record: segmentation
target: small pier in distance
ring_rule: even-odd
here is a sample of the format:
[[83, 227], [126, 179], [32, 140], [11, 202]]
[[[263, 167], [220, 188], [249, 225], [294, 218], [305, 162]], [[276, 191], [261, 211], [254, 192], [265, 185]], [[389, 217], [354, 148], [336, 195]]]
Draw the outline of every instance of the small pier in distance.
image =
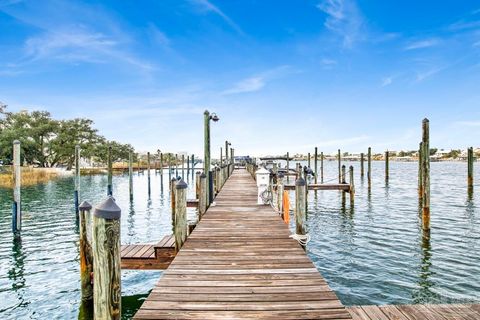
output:
[[253, 179], [247, 171], [239, 169], [234, 171], [215, 199], [215, 205], [209, 208], [139, 310], [133, 319], [353, 319], [320, 274], [297, 241], [292, 239], [288, 227], [270, 206], [257, 205], [257, 188]]

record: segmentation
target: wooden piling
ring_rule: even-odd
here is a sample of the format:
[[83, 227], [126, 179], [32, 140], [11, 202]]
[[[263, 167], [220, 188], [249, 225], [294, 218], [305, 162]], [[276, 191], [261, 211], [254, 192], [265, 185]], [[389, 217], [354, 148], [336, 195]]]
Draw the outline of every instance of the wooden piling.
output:
[[185, 164], [185, 158], [183, 154], [182, 155], [182, 173], [181, 177], [182, 175], [182, 180], [184, 180]]
[[290, 171], [289, 170], [289, 152], [287, 152], [286, 155], [286, 160], [287, 158], [286, 162], [287, 178], [287, 184], [289, 181], [289, 175]]
[[307, 167], [310, 168], [311, 168], [311, 157], [310, 152], [308, 152], [307, 157]]
[[428, 232], [430, 229], [430, 159], [429, 136], [429, 120], [425, 118], [422, 122], [422, 180], [423, 195], [422, 196], [422, 226], [423, 230]]
[[473, 190], [473, 180], [474, 162], [474, 158], [473, 147], [469, 147], [467, 153], [467, 167], [468, 165], [467, 173], [467, 187], [469, 192], [472, 192]]
[[318, 178], [318, 149], [319, 148], [315, 147], [314, 156], [314, 182], [316, 185], [318, 181], [317, 176]]
[[190, 157], [188, 154], [187, 156], [186, 162], [187, 166], [187, 178], [189, 177], [190, 167]]
[[371, 147], [368, 148], [367, 159], [367, 173], [368, 187], [370, 190], [371, 186]]
[[89, 301], [93, 299], [93, 285], [91, 279], [91, 275], [93, 271], [93, 257], [92, 248], [87, 235], [88, 235], [87, 228], [89, 225], [88, 221], [91, 219], [90, 214], [92, 207], [88, 202], [84, 201], [78, 206], [79, 212], [79, 251], [80, 269], [81, 291], [82, 301]]
[[200, 180], [199, 187], [199, 198], [198, 196], [199, 202], [199, 215], [198, 220], [200, 221], [202, 217], [205, 213], [207, 208], [207, 204], [206, 200], [207, 200], [206, 194], [207, 190], [207, 181], [205, 173], [201, 173], [199, 176]]
[[108, 170], [108, 175], [107, 190], [107, 194], [108, 196], [112, 196], [113, 195], [112, 176], [112, 169], [113, 171], [112, 164], [112, 146], [108, 146], [107, 162]]
[[387, 151], [389, 150], [385, 151], [385, 182], [388, 183], [389, 179], [389, 151]]
[[191, 161], [192, 175], [193, 177], [195, 164], [194, 159], [194, 154], [192, 154], [191, 157]]
[[175, 154], [175, 176], [178, 178], [179, 177], [178, 172], [178, 159], [179, 161], [178, 157], [178, 154]]
[[95, 208], [93, 218], [93, 251], [94, 297], [94, 319], [121, 320], [121, 268], [120, 247], [121, 243], [120, 238], [120, 223], [121, 211], [111, 196]]
[[284, 174], [280, 172], [277, 176], [277, 182], [276, 184], [277, 190], [276, 189], [277, 194], [277, 208], [278, 212], [282, 215], [282, 220], [283, 218], [283, 203], [284, 183]]
[[[341, 167], [341, 182], [342, 184], [346, 184], [346, 167], [347, 166], [343, 165]], [[345, 199], [345, 191], [341, 191], [343, 203], [344, 203]]]
[[150, 172], [151, 168], [150, 157], [150, 152], [147, 152], [147, 171], [148, 183], [150, 186]]
[[177, 180], [175, 177], [170, 180], [170, 191], [171, 209], [171, 213], [172, 231], [172, 235], [175, 231], [175, 221], [176, 215], [175, 217], [176, 203], [176, 186]]
[[16, 140], [13, 143], [13, 167], [12, 171], [13, 177], [13, 193], [12, 216], [12, 231], [15, 233], [21, 231], [22, 225], [21, 202], [21, 161], [20, 156], [21, 150], [20, 145], [20, 141]]
[[350, 192], [349, 190], [350, 197], [350, 201], [353, 206], [354, 202], [355, 191], [354, 176], [354, 170], [353, 166], [350, 166], [349, 169], [349, 174]]
[[175, 247], [177, 253], [183, 245], [187, 237], [188, 230], [187, 219], [187, 211], [186, 207], [187, 203], [187, 185], [182, 179], [176, 184], [175, 189], [176, 194], [175, 197], [175, 227], [174, 229]]
[[325, 153], [321, 152], [320, 159], [320, 173], [321, 183], [323, 183], [324, 179], [324, 163], [323, 165], [324, 158], [324, 154]]
[[361, 153], [360, 156], [360, 175], [362, 179], [364, 176], [364, 153]]
[[306, 185], [305, 180], [300, 176], [295, 183], [295, 197], [296, 195], [295, 204], [295, 210], [296, 232], [297, 235], [306, 235], [306, 208], [305, 204], [306, 198]]
[[419, 163], [418, 170], [418, 196], [420, 200], [422, 199], [423, 195], [423, 179], [422, 175], [423, 157], [422, 155], [423, 151], [423, 146], [422, 142], [419, 143], [418, 160], [418, 165]]
[[162, 189], [163, 187], [163, 153], [160, 153], [160, 170], [159, 168], [160, 174], [160, 182]]
[[338, 156], [337, 154], [338, 160], [338, 180], [340, 184], [341, 182], [341, 152], [339, 148], [338, 151]]
[[131, 200], [133, 197], [133, 155], [131, 151], [130, 150], [129, 154], [128, 173], [129, 171], [129, 194]]
[[195, 174], [195, 189], [196, 199], [201, 199], [199, 198], [200, 190], [200, 176], [201, 172], [199, 171], [198, 170]]
[[74, 190], [74, 200], [75, 212], [78, 217], [79, 211], [79, 202], [80, 182], [80, 146], [76, 144], [75, 149], [75, 154], [74, 161], [75, 169]]

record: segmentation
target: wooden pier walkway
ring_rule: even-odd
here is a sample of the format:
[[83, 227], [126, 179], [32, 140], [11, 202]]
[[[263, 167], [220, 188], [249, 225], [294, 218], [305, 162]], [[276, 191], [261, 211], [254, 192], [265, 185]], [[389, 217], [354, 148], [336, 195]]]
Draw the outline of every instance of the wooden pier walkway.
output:
[[174, 258], [176, 253], [175, 250], [175, 245], [173, 235], [169, 235], [162, 238], [157, 244], [139, 244], [121, 245], [121, 269], [166, 269]]
[[235, 170], [215, 199], [216, 205], [209, 208], [137, 313], [133, 319], [352, 319], [350, 314], [344, 307], [297, 242], [290, 238], [290, 230], [271, 207], [257, 205], [257, 188], [254, 181], [246, 170]]

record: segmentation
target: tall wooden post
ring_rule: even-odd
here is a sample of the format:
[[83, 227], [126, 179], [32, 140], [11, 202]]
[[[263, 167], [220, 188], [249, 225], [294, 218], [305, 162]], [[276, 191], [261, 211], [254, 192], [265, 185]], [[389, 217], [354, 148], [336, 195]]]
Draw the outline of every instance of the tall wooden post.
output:
[[364, 153], [361, 153], [360, 156], [360, 175], [362, 179], [364, 176]]
[[150, 179], [151, 181], [150, 175], [150, 171], [151, 167], [150, 162], [150, 152], [147, 152], [147, 175], [148, 185], [150, 188]]
[[108, 196], [112, 196], [113, 195], [112, 176], [112, 169], [113, 171], [112, 164], [112, 147], [108, 145], [107, 165], [108, 167], [108, 173], [107, 194]]
[[429, 120], [425, 118], [422, 122], [422, 150], [423, 148], [422, 157], [422, 179], [423, 183], [422, 210], [422, 227], [424, 231], [430, 231], [430, 159], [429, 136]]
[[195, 174], [195, 189], [196, 199], [198, 199], [200, 200], [199, 196], [200, 192], [200, 171], [197, 171]]
[[314, 174], [315, 172], [314, 181], [316, 185], [318, 180], [318, 178], [317, 180], [318, 174], [318, 149], [319, 148], [315, 147], [314, 156]]
[[385, 182], [388, 183], [389, 179], [389, 153], [388, 149], [385, 153]]
[[170, 180], [170, 192], [171, 208], [171, 212], [172, 230], [172, 234], [174, 234], [175, 230], [175, 225], [176, 213], [175, 215], [176, 207], [176, 186], [177, 180], [175, 177]]
[[93, 285], [91, 279], [91, 275], [93, 271], [93, 257], [92, 248], [87, 235], [87, 226], [89, 225], [88, 221], [91, 220], [90, 213], [92, 207], [87, 201], [83, 201], [79, 206], [79, 232], [80, 236], [79, 243], [80, 276], [81, 282], [81, 292], [83, 301], [89, 301], [93, 299]]
[[176, 183], [175, 190], [176, 188], [175, 203], [175, 225], [174, 229], [175, 247], [177, 253], [183, 245], [186, 239], [188, 231], [187, 218], [187, 212], [186, 208], [187, 202], [187, 185], [182, 179]]
[[131, 150], [129, 153], [129, 154], [128, 173], [129, 171], [129, 194], [131, 200], [133, 197], [133, 155]]
[[473, 190], [473, 178], [474, 164], [474, 160], [473, 147], [469, 147], [467, 153], [467, 163], [468, 161], [467, 167], [468, 165], [467, 174], [467, 180], [468, 192], [472, 192]]
[[190, 157], [188, 154], [187, 157], [186, 161], [187, 167], [187, 172], [186, 176], [187, 174], [187, 179], [188, 179], [190, 171]]
[[[343, 165], [341, 167], [341, 182], [342, 184], [346, 184], [346, 167], [347, 166]], [[342, 199], [344, 202], [345, 198], [345, 192], [343, 191], [341, 191], [342, 195]]]
[[418, 165], [419, 163], [418, 170], [418, 196], [420, 200], [422, 199], [423, 195], [423, 176], [422, 178], [423, 172], [423, 153], [423, 143], [421, 142], [419, 143], [418, 160]]
[[276, 189], [277, 195], [277, 209], [278, 211], [282, 216], [283, 219], [283, 197], [284, 187], [284, 183], [283, 181], [284, 177], [283, 173], [280, 172], [277, 176], [277, 191]]
[[[210, 113], [206, 110], [205, 109], [204, 116], [204, 165], [203, 163], [204, 169], [204, 173], [206, 176], [206, 180], [208, 185], [209, 185], [211, 180], [210, 175]], [[210, 194], [210, 187], [207, 187], [206, 193], [205, 194], [207, 201], [207, 207], [209, 206], [211, 197]]]
[[320, 159], [320, 171], [321, 183], [323, 183], [324, 179], [324, 154], [325, 153], [321, 152]]
[[160, 181], [161, 187], [163, 190], [163, 153], [160, 153], [160, 170], [159, 168], [160, 174]]
[[179, 177], [178, 172], [178, 163], [179, 159], [178, 158], [178, 154], [175, 154], [175, 176], [178, 178]]
[[191, 162], [192, 174], [192, 178], [194, 174], [195, 161], [194, 163], [194, 154], [192, 154], [191, 157]]
[[295, 204], [295, 212], [296, 230], [296, 234], [301, 235], [306, 235], [306, 208], [305, 204], [306, 198], [306, 184], [304, 179], [300, 177], [296, 180], [295, 185], [295, 197], [296, 195]]
[[185, 158], [183, 154], [182, 155], [182, 180], [184, 180], [185, 164]]
[[340, 184], [341, 182], [341, 152], [339, 148], [338, 151], [338, 156], [337, 154], [338, 160], [338, 178]]
[[121, 209], [116, 204], [112, 197], [110, 197], [95, 208], [93, 218], [93, 251], [94, 297], [94, 319], [121, 320], [121, 265], [120, 248], [121, 244], [120, 235], [121, 235], [120, 226]]
[[16, 140], [13, 143], [13, 166], [12, 170], [13, 176], [13, 193], [12, 216], [12, 229], [13, 233], [21, 232], [22, 225], [21, 202], [21, 161], [20, 156], [21, 150], [20, 145], [20, 141]]
[[349, 167], [349, 171], [350, 177], [349, 175], [350, 189], [350, 201], [353, 206], [354, 202], [355, 191], [354, 176], [354, 170], [353, 166], [351, 166]]
[[371, 188], [371, 147], [368, 148], [367, 159], [367, 172], [368, 188]]
[[310, 168], [311, 168], [311, 157], [310, 152], [308, 152], [307, 157], [307, 167]]
[[289, 177], [290, 173], [289, 168], [289, 152], [287, 152], [286, 155], [286, 162], [287, 178], [287, 184], [289, 181]]
[[199, 185], [199, 220], [198, 218], [199, 222], [205, 213], [207, 208], [207, 204], [206, 199], [207, 201], [206, 193], [208, 188], [207, 187], [207, 182], [205, 173], [201, 173], [199, 176], [200, 180]]
[[77, 216], [79, 213], [79, 202], [80, 182], [80, 146], [76, 144], [75, 149], [75, 156], [74, 160], [75, 168], [75, 178], [74, 185], [75, 183], [74, 190], [74, 200], [75, 212]]
[[229, 152], [228, 147], [229, 143], [226, 139], [225, 144], [225, 160], [226, 160], [225, 162], [229, 169], [230, 166], [228, 165], [230, 164], [229, 161]]

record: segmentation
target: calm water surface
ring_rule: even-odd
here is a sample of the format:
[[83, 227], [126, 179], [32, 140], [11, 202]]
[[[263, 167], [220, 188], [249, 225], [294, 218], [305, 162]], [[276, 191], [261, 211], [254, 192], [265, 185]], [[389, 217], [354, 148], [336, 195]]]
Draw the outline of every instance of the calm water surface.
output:
[[[383, 163], [374, 161], [372, 190], [368, 193], [367, 182], [359, 178], [359, 164], [354, 162], [356, 190], [355, 205], [351, 207], [347, 196], [345, 204], [339, 191], [309, 192], [308, 228], [312, 239], [308, 246], [308, 254], [322, 274], [344, 303], [348, 305], [356, 304], [480, 302], [480, 210], [478, 206], [480, 185], [476, 183], [477, 194], [469, 197], [466, 190], [466, 163], [432, 163], [431, 232], [430, 242], [423, 239], [420, 226], [417, 190], [417, 163], [390, 162], [390, 184], [385, 184]], [[73, 178], [66, 178], [22, 190], [24, 216], [21, 241], [14, 241], [11, 232], [11, 190], [0, 189], [0, 319], [88, 319], [81, 311], [78, 254], [78, 230], [72, 204]], [[134, 198], [131, 203], [128, 196], [128, 175], [113, 176], [114, 196], [122, 210], [122, 243], [155, 242], [171, 232], [169, 204], [168, 174], [164, 174], [163, 193], [160, 184], [160, 176], [152, 173], [150, 197], [146, 175], [134, 176]], [[122, 297], [123, 319], [129, 319], [134, 314], [158, 279], [162, 272], [124, 270], [122, 274]], [[107, 176], [82, 176], [81, 198], [95, 205], [106, 198]], [[325, 180], [336, 179], [336, 162], [325, 162]], [[194, 197], [193, 183], [191, 175], [189, 181], [189, 198]], [[188, 217], [194, 220], [195, 212], [191, 210]], [[479, 173], [480, 167], [476, 162], [474, 171]], [[479, 181], [480, 175], [476, 174], [475, 181]]]

